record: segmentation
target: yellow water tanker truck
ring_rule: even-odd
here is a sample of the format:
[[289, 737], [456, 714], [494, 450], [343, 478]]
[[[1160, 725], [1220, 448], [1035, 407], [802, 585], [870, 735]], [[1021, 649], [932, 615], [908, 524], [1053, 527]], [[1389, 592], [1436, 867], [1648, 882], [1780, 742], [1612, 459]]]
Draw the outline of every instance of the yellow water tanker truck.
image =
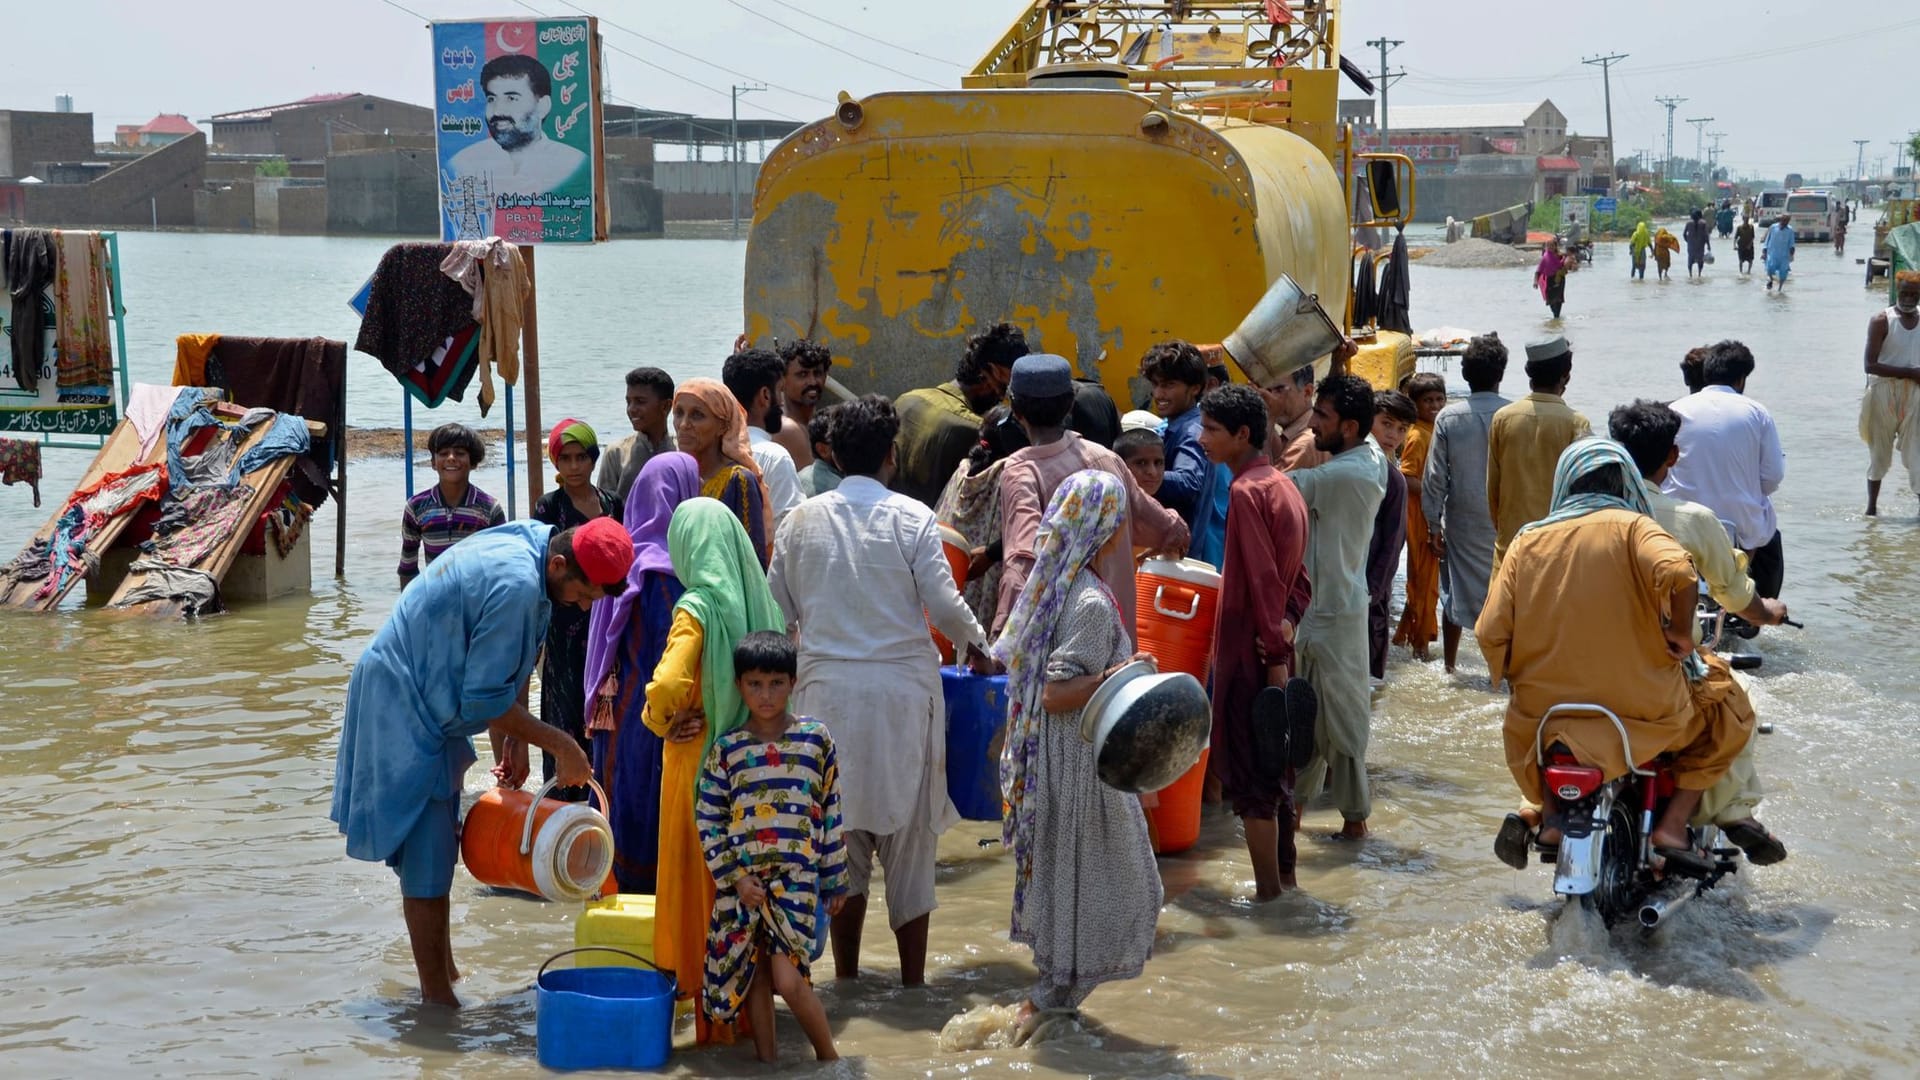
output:
[[[1034, 0], [956, 91], [887, 92], [841, 102], [834, 115], [801, 128], [770, 153], [759, 174], [746, 262], [745, 329], [758, 344], [806, 336], [834, 353], [837, 379], [855, 392], [896, 393], [949, 380], [968, 336], [1002, 320], [1022, 326], [1036, 348], [1066, 356], [1123, 402], [1132, 401], [1140, 358], [1152, 344], [1171, 338], [1210, 343], [1225, 339], [1283, 272], [1313, 294], [1344, 328], [1354, 273], [1353, 206], [1365, 203], [1364, 223], [1403, 222], [1411, 209], [1411, 164], [1355, 152], [1349, 130], [1338, 122], [1338, 2], [1083, 2]], [[1372, 196], [1355, 199], [1345, 177], [1374, 177]], [[1399, 374], [1393, 362], [1375, 381]]]

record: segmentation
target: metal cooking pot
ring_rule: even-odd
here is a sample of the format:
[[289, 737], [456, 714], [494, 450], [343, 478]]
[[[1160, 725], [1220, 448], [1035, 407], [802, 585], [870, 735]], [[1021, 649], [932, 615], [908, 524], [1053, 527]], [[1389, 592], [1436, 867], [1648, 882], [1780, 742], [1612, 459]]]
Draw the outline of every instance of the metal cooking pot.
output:
[[1109, 786], [1130, 794], [1164, 789], [1192, 768], [1209, 744], [1212, 711], [1204, 687], [1192, 675], [1181, 672], [1161, 674], [1150, 659], [1131, 662], [1101, 683], [1081, 714], [1081, 734], [1094, 748], [1098, 776]]

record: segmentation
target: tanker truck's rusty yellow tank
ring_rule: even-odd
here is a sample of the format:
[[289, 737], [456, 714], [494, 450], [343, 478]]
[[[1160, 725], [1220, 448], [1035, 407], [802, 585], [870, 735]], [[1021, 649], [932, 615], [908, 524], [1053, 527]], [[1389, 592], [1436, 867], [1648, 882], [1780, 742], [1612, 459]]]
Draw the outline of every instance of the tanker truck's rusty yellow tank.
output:
[[[1222, 34], [1171, 32], [1161, 23], [1116, 21], [1115, 10], [1164, 4], [1050, 4], [1041, 0], [960, 91], [886, 93], [843, 102], [836, 115], [796, 131], [769, 156], [760, 173], [746, 261], [746, 329], [757, 342], [808, 336], [832, 349], [838, 379], [855, 391], [893, 393], [950, 380], [967, 336], [1001, 320], [1023, 326], [1035, 347], [1064, 355], [1126, 404], [1142, 353], [1162, 339], [1220, 342], [1283, 272], [1315, 294], [1338, 322], [1344, 318], [1353, 276], [1348, 196], [1331, 157], [1342, 152], [1333, 115], [1338, 69], [1289, 71], [1287, 92], [1235, 89], [1152, 96], [1129, 89], [1128, 70], [1084, 64], [1035, 69], [1050, 30], [1060, 37], [1059, 9], [1079, 9], [1139, 68], [1154, 50], [1180, 49], [1183, 61], [1153, 69], [1150, 78], [1175, 82], [1189, 74], [1247, 76], [1248, 46], [1215, 56]], [[1332, 55], [1325, 33], [1312, 50]], [[1329, 4], [1307, 5], [1324, 17]]]

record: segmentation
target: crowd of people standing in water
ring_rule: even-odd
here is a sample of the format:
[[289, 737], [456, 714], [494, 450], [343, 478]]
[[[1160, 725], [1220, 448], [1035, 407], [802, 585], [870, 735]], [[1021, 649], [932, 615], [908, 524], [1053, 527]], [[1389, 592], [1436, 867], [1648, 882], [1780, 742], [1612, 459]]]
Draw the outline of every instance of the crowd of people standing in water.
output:
[[[1750, 200], [1742, 210], [1736, 227], [1734, 200], [1727, 199], [1717, 208], [1693, 208], [1677, 236], [1665, 226], [1640, 221], [1627, 239], [1631, 279], [1645, 280], [1649, 256], [1655, 265], [1657, 280], [1669, 280], [1673, 257], [1684, 250], [1687, 278], [1704, 278], [1707, 266], [1713, 264], [1712, 238], [1716, 230], [1722, 238], [1733, 238], [1739, 274], [1751, 274], [1758, 253], [1767, 279], [1766, 290], [1784, 292], [1797, 248], [1798, 236], [1789, 214], [1779, 213], [1765, 220]], [[1560, 318], [1566, 298], [1567, 275], [1578, 269], [1579, 259], [1562, 238], [1557, 235], [1545, 241], [1533, 281], [1554, 318]], [[1847, 224], [1853, 215], [1844, 202], [1836, 202], [1828, 225], [1833, 236], [1836, 254], [1843, 253]]]
[[[903, 985], [925, 982], [939, 836], [958, 820], [946, 788], [940, 662], [929, 624], [975, 672], [1007, 675], [1003, 837], [1014, 865], [1010, 937], [1031, 948], [1038, 975], [1019, 1005], [1019, 1037], [1075, 1011], [1100, 984], [1142, 973], [1164, 893], [1140, 799], [1101, 784], [1078, 720], [1102, 680], [1136, 657], [1134, 570], [1144, 555], [1202, 556], [1222, 575], [1210, 683], [1213, 724], [1207, 798], [1239, 818], [1260, 901], [1299, 887], [1294, 846], [1304, 807], [1324, 788], [1343, 819], [1336, 841], [1369, 836], [1367, 750], [1375, 700], [1393, 646], [1455, 671], [1464, 630], [1473, 629], [1495, 687], [1511, 690], [1506, 744], [1523, 801], [1495, 842], [1502, 859], [1552, 841], [1551, 802], [1517, 743], [1556, 700], [1611, 701], [1675, 761], [1681, 790], [1654, 841], [1678, 851], [1688, 823], [1715, 823], [1760, 866], [1786, 857], [1784, 845], [1752, 815], [1761, 790], [1750, 747], [1754, 710], [1722, 661], [1696, 649], [1695, 590], [1756, 625], [1782, 622], [1783, 539], [1770, 499], [1786, 469], [1772, 415], [1744, 392], [1756, 358], [1735, 340], [1695, 349], [1681, 365], [1687, 396], [1615, 408], [1603, 434], [1565, 402], [1575, 354], [1564, 336], [1526, 345], [1524, 398], [1501, 397], [1509, 350], [1495, 334], [1474, 338], [1459, 365], [1469, 393], [1456, 401], [1433, 372], [1383, 391], [1344, 371], [1345, 345], [1324, 378], [1307, 365], [1264, 387], [1231, 383], [1221, 348], [1166, 341], [1140, 360], [1151, 408], [1121, 413], [1105, 390], [1003, 323], [971, 336], [948, 383], [824, 405], [827, 350], [804, 340], [769, 351], [739, 341], [716, 382], [637, 367], [625, 378], [630, 435], [606, 447], [585, 422], [561, 420], [547, 442], [559, 486], [516, 523], [468, 481], [484, 447], [456, 424], [429, 437], [438, 484], [406, 505], [400, 601], [352, 672], [331, 811], [353, 856], [393, 867], [425, 1000], [457, 1006], [448, 910], [470, 736], [488, 732], [499, 784], [525, 784], [535, 745], [560, 796], [580, 798], [590, 777], [606, 789], [619, 891], [656, 897], [654, 957], [694, 1002], [696, 1042], [731, 1042], [740, 1027], [770, 1060], [778, 993], [822, 1060], [836, 1054], [811, 965], [830, 946], [838, 978], [859, 978], [864, 922], [877, 864]], [[1897, 445], [1911, 475], [1920, 463], [1920, 274], [1901, 274], [1898, 301], [1870, 324], [1861, 432], [1870, 445], [1870, 513]], [[941, 548], [942, 527], [962, 537], [970, 560], [963, 589]], [[1405, 558], [1405, 604], [1394, 622], [1392, 580]], [[1551, 625], [1609, 628], [1569, 635], [1541, 631]], [[541, 712], [527, 708], [537, 666]]]

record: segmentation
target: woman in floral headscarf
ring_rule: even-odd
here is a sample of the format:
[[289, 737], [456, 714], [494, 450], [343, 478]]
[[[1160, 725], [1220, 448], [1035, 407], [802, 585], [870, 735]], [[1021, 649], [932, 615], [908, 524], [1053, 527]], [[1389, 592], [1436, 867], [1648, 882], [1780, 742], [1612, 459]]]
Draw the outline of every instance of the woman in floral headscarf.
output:
[[1008, 667], [1009, 718], [1001, 764], [1002, 791], [1009, 807], [1003, 826], [1004, 839], [1016, 858], [1011, 938], [1031, 946], [1040, 975], [1021, 1007], [1020, 1037], [1029, 1036], [1048, 1013], [1073, 1012], [1100, 983], [1138, 976], [1151, 952], [1162, 889], [1144, 815], [1137, 798], [1100, 782], [1092, 746], [1079, 734], [1081, 712], [1101, 681], [1135, 656], [1119, 607], [1093, 568], [1098, 556], [1118, 541], [1128, 498], [1120, 479], [1090, 469], [1070, 476], [1055, 493], [1035, 541], [1035, 565], [992, 653]]
[[[554, 527], [556, 531], [577, 527], [603, 515], [620, 521], [622, 504], [610, 493], [593, 486], [592, 472], [600, 452], [592, 427], [574, 418], [560, 420], [551, 430], [546, 448], [560, 486], [537, 499], [532, 512], [533, 519]], [[586, 694], [584, 681], [589, 614], [567, 604], [554, 606], [540, 663], [541, 719], [572, 734], [591, 759], [592, 747], [586, 733]], [[551, 793], [556, 797], [581, 802], [587, 798], [587, 788], [564, 788]], [[543, 753], [543, 777], [550, 780], [554, 774], [554, 759]]]
[[695, 378], [682, 383], [675, 392], [672, 413], [677, 448], [697, 459], [702, 480], [701, 496], [724, 502], [740, 519], [764, 569], [770, 561], [774, 536], [773, 510], [762, 473], [751, 453], [746, 413], [727, 386], [713, 379]]

